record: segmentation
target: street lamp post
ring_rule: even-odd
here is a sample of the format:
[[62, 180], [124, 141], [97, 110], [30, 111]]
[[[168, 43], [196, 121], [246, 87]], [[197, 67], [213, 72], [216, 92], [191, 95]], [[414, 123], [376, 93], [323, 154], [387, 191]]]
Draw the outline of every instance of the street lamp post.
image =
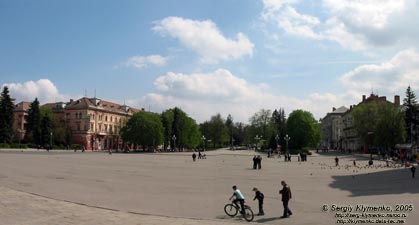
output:
[[256, 135], [254, 139], [256, 140], [255, 152], [256, 150], [257, 152], [257, 146], [260, 139], [261, 141], [262, 137], [263, 136]]
[[177, 150], [176, 149], [176, 135], [174, 135], [172, 136], [173, 144], [173, 151]]
[[201, 138], [202, 139], [203, 145], [203, 150], [205, 153], [205, 142], [206, 138], [203, 134]]
[[52, 149], [52, 142], [53, 132], [50, 132], [50, 148], [48, 149]]
[[287, 150], [286, 148], [287, 154], [289, 154], [288, 143], [291, 138], [291, 136], [290, 138], [288, 134], [286, 134], [286, 137], [285, 135], [284, 139], [286, 142], [286, 146]]

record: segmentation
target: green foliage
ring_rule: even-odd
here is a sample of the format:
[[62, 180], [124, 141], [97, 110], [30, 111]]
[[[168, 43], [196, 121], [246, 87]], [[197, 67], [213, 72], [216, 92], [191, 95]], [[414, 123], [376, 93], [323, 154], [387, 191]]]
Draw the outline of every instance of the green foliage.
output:
[[393, 147], [398, 143], [403, 143], [406, 135], [405, 123], [404, 118], [404, 113], [400, 108], [390, 104], [384, 104], [379, 110], [375, 129], [374, 130], [375, 144], [386, 150], [388, 150]]
[[36, 97], [35, 100], [31, 103], [30, 108], [28, 112], [27, 126], [25, 138], [27, 142], [32, 142], [36, 144], [36, 145], [40, 145], [42, 144], [41, 131], [41, 117], [39, 105], [39, 101]]
[[234, 144], [233, 143], [233, 130], [234, 126], [233, 121], [233, 117], [229, 114], [227, 117], [225, 124], [229, 138], [230, 146], [232, 148]]
[[410, 86], [409, 85], [406, 91], [406, 96], [403, 101], [403, 105], [405, 108], [405, 126], [407, 134], [407, 142], [411, 143], [413, 141], [418, 141], [416, 140], [411, 140], [412, 138], [415, 139], [412, 134], [412, 130], [415, 130], [419, 124], [418, 118], [419, 116], [419, 111], [418, 109], [416, 96]]
[[[164, 148], [167, 149], [170, 145], [172, 149], [176, 146], [176, 149], [181, 148], [194, 148], [200, 144], [201, 140], [201, 134], [195, 120], [190, 117], [184, 112], [180, 108], [175, 107], [174, 109], [169, 109], [163, 112], [161, 116], [161, 120], [164, 128]], [[173, 139], [173, 134], [177, 138]]]
[[387, 149], [394, 147], [398, 143], [402, 143], [406, 136], [406, 131], [403, 111], [399, 108], [390, 103], [382, 102], [370, 102], [370, 103], [358, 105], [353, 110], [353, 114], [355, 127], [359, 135], [363, 141], [364, 145], [370, 145], [374, 144], [383, 149]]
[[42, 115], [41, 126], [41, 145], [46, 146], [52, 146], [53, 137], [51, 136], [53, 135], [51, 125], [51, 121], [49, 116], [48, 115], [44, 115], [43, 117]]
[[276, 110], [276, 108], [272, 114], [272, 123], [276, 130], [276, 132], [275, 137], [277, 134], [279, 138], [278, 140], [278, 144], [282, 146], [286, 146], [284, 145], [286, 144], [284, 138], [286, 134], [286, 118], [284, 109], [280, 108], [279, 110]]
[[229, 142], [228, 139], [228, 131], [223, 118], [222, 118], [220, 114], [216, 114], [216, 115], [211, 117], [210, 121], [208, 121], [204, 122], [201, 126], [201, 131], [205, 136], [207, 140], [207, 141], [211, 141], [213, 148], [220, 147], [224, 146], [224, 143]]
[[289, 144], [289, 148], [299, 149], [310, 146], [311, 147], [317, 146], [321, 138], [320, 127], [318, 123], [310, 112], [305, 111], [301, 110], [295, 110], [290, 114], [286, 124], [287, 128], [287, 132], [290, 138]]
[[121, 136], [124, 141], [134, 144], [141, 145], [144, 149], [147, 147], [155, 147], [159, 145], [163, 142], [163, 126], [161, 122], [161, 119], [159, 115], [154, 113], [140, 111], [135, 114], [128, 120], [126, 124], [121, 130]]
[[361, 138], [363, 145], [367, 145], [372, 142], [371, 137], [372, 139], [371, 135], [375, 133], [376, 125], [379, 112], [378, 109], [379, 107], [377, 102], [372, 102], [365, 104], [361, 104], [355, 107], [354, 107], [353, 111], [354, 125], [356, 130], [358, 134]]
[[5, 86], [1, 94], [0, 103], [0, 143], [10, 143], [12, 142], [13, 134], [14, 134], [13, 127], [13, 115], [14, 105], [11, 98], [9, 94], [9, 91], [7, 86]]

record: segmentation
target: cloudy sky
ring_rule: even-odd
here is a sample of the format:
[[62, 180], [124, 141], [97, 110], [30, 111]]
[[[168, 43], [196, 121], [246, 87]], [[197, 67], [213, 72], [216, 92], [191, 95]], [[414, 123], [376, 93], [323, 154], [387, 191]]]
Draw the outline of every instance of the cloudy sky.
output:
[[7, 85], [16, 101], [33, 101], [36, 96], [43, 103], [96, 96], [111, 101], [157, 112], [177, 106], [201, 123], [219, 112], [224, 117], [231, 113], [235, 121], [248, 122], [248, 118], [261, 109], [284, 108], [287, 114], [296, 109], [311, 111], [318, 120], [334, 107], [347, 106], [358, 103], [363, 96], [372, 93], [386, 96], [391, 101], [396, 94], [403, 98], [408, 84], [418, 93], [419, 86], [419, 0], [225, 0], [221, 1], [207, 0], [120, 0], [88, 0], [58, 1], [0, 0], [0, 86]]

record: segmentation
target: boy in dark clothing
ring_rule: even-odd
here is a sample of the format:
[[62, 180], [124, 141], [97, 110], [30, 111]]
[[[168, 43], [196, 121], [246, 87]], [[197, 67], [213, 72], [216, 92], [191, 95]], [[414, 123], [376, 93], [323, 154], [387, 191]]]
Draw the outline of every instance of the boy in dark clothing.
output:
[[253, 169], [256, 169], [257, 167], [257, 163], [258, 165], [257, 160], [257, 156], [254, 156], [253, 159]]
[[412, 178], [415, 178], [415, 175], [416, 167], [412, 165], [411, 170], [412, 174]]
[[258, 201], [259, 209], [259, 213], [256, 215], [260, 216], [264, 215], [263, 205], [264, 195], [263, 193], [259, 191], [255, 186], [253, 189], [254, 192], [255, 190], [255, 196], [253, 200], [257, 199]]
[[283, 189], [278, 192], [282, 195], [282, 200], [284, 209], [283, 216], [280, 218], [286, 218], [293, 214], [292, 213], [288, 206], [288, 203], [289, 201], [292, 197], [290, 188], [286, 183], [285, 181], [281, 181], [281, 185], [283, 186]]

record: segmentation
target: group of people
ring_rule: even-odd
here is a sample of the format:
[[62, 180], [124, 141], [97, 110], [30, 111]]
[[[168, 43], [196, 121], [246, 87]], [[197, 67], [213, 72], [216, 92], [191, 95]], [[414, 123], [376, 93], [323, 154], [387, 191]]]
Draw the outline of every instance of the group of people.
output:
[[256, 154], [253, 158], [253, 169], [261, 169], [262, 157], [259, 155], [256, 156]]
[[[198, 159], [206, 159], [206, 154], [205, 153], [201, 153], [199, 150], [198, 155]], [[195, 152], [192, 154], [192, 157], [193, 161], [196, 161], [197, 156]]]
[[[282, 217], [280, 218], [286, 218], [292, 215], [293, 214], [289, 207], [289, 202], [292, 197], [291, 190], [290, 188], [285, 181], [281, 181], [282, 189], [279, 190], [279, 194], [281, 195], [281, 199], [283, 203], [283, 208], [284, 208]], [[244, 214], [244, 206], [245, 198], [241, 191], [238, 189], [236, 185], [235, 185], [231, 188], [233, 188], [233, 195], [228, 199], [231, 200], [234, 198], [233, 202], [236, 206], [236, 207], [240, 209], [241, 214]], [[260, 216], [264, 215], [265, 213], [263, 209], [264, 198], [264, 194], [256, 187], [255, 186], [252, 190], [255, 192], [255, 196], [254, 196], [253, 200], [258, 200], [259, 211], [257, 215]], [[240, 208], [239, 206], [240, 203]]]

